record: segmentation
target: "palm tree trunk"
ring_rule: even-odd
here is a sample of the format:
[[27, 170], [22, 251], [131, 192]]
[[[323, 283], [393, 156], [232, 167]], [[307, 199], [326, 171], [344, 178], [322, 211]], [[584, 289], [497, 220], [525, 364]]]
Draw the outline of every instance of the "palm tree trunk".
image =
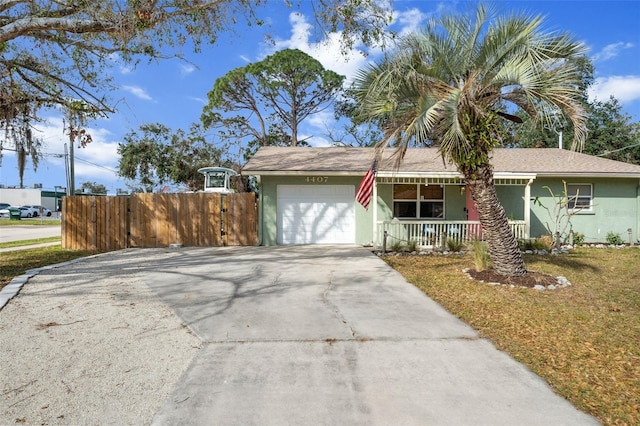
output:
[[490, 164], [483, 164], [473, 171], [463, 171], [468, 189], [472, 198], [475, 203], [488, 247], [494, 270], [497, 274], [508, 276], [520, 276], [527, 273], [525, 265], [515, 237], [509, 225], [505, 211], [498, 198], [493, 181], [493, 172]]

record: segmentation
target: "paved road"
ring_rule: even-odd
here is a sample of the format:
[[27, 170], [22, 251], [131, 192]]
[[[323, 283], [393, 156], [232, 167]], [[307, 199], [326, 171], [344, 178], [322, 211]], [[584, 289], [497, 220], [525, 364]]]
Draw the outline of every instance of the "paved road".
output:
[[154, 425], [236, 425], [329, 424], [368, 425], [408, 424], [487, 425], [583, 425], [599, 423], [558, 396], [539, 378], [440, 307], [365, 249], [353, 247], [294, 246], [179, 250], [169, 259], [136, 263], [137, 277], [144, 280], [205, 343], [202, 349], [154, 419]]
[[55, 225], [27, 225], [5, 226], [0, 227], [0, 242], [8, 242], [56, 236], [61, 236], [61, 228], [59, 224]]

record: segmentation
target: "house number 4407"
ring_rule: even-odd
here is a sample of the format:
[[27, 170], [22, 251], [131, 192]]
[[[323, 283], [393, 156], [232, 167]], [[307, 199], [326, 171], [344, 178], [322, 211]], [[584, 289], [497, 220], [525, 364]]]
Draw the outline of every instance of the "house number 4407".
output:
[[308, 176], [304, 179], [309, 183], [324, 183], [328, 182], [328, 177], [326, 176]]

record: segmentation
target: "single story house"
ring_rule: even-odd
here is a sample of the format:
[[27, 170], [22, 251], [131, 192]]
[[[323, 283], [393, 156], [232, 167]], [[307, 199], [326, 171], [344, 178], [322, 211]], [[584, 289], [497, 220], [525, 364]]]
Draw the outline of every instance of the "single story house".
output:
[[[380, 247], [384, 234], [402, 240], [415, 240], [422, 246], [441, 244], [443, 237], [470, 239], [482, 233], [475, 208], [460, 174], [453, 165], [445, 163], [436, 148], [411, 148], [398, 168], [394, 168], [394, 149], [385, 150], [377, 165], [371, 204], [366, 209], [354, 199], [365, 173], [371, 168], [375, 155], [374, 148], [340, 147], [313, 148], [305, 147], [261, 147], [245, 166], [241, 174], [254, 176], [258, 179], [260, 204], [260, 240], [262, 245], [291, 244], [371, 244]], [[563, 181], [567, 183], [569, 193], [579, 196], [572, 202], [577, 211], [572, 220], [573, 231], [584, 234], [586, 242], [604, 242], [609, 231], [617, 233], [626, 241], [637, 242], [640, 238], [640, 166], [555, 148], [498, 148], [493, 153], [494, 180], [499, 198], [507, 213], [513, 230], [518, 238], [531, 238], [548, 234], [544, 224], [552, 222], [549, 212], [536, 201], [553, 211], [555, 201], [548, 188], [555, 194], [563, 193]]]

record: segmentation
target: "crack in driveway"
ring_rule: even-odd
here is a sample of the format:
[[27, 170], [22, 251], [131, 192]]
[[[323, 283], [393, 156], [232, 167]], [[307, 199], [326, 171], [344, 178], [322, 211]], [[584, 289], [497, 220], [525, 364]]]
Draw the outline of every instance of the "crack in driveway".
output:
[[329, 309], [333, 311], [337, 319], [349, 327], [352, 336], [356, 337], [357, 333], [353, 326], [350, 324], [341, 312], [338, 306], [329, 299], [329, 292], [334, 288], [333, 281], [333, 271], [330, 271], [328, 284], [323, 292], [322, 297], [323, 303], [329, 307]]
[[458, 337], [440, 337], [436, 338], [418, 337], [413, 338], [409, 337], [402, 338], [384, 337], [373, 338], [367, 337], [341, 338], [300, 339], [249, 339], [214, 340], [203, 340], [202, 344], [238, 344], [261, 343], [327, 343], [329, 344], [345, 342], [413, 342], [440, 341], [471, 341], [482, 340], [485, 338], [479, 337], [473, 337], [462, 336]]

